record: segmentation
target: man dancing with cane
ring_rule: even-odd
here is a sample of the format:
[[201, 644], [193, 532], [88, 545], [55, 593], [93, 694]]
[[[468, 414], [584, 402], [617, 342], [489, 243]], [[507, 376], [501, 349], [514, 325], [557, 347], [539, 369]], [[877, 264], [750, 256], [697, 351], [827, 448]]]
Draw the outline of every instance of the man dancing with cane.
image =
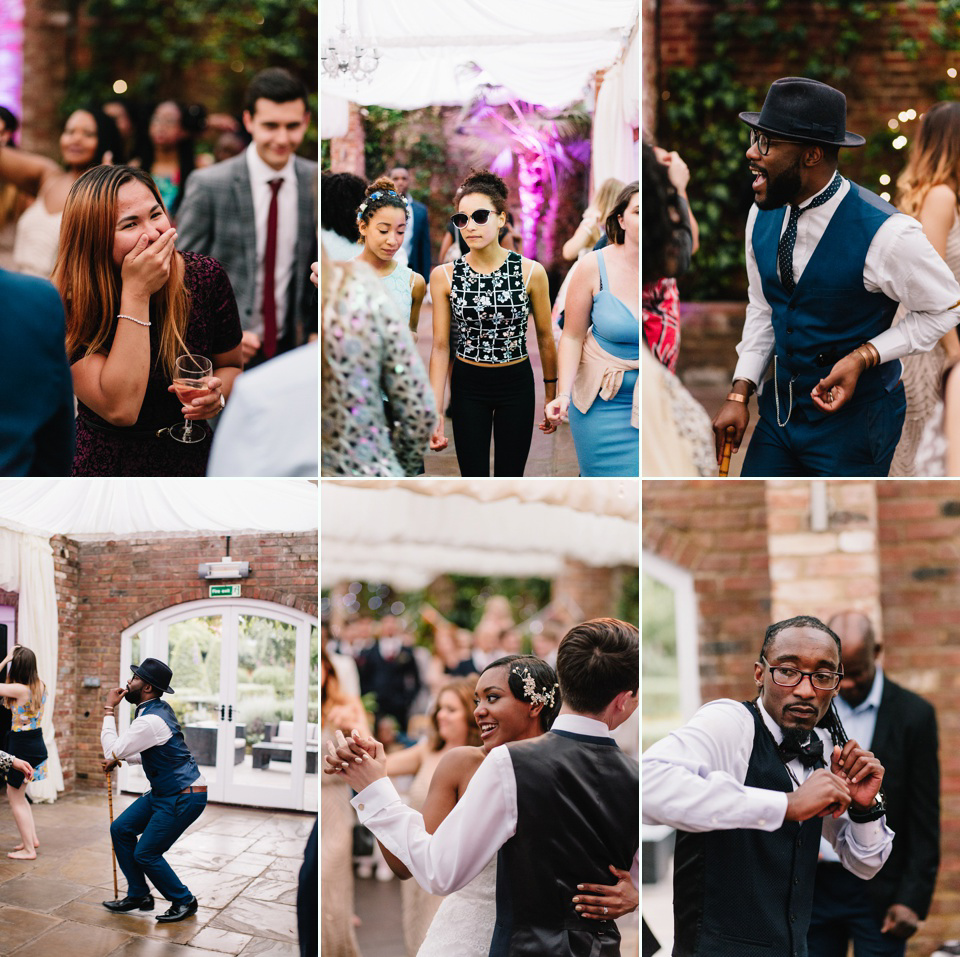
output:
[[[159, 893], [171, 903], [170, 909], [155, 918], [159, 923], [178, 922], [197, 912], [198, 900], [179, 879], [162, 856], [200, 815], [207, 804], [207, 785], [188, 749], [172, 708], [160, 699], [163, 693], [173, 693], [171, 668], [155, 658], [147, 658], [139, 665], [131, 666], [132, 675], [125, 688], [111, 689], [107, 695], [101, 738], [104, 756], [103, 769], [107, 774], [123, 760], [141, 764], [152, 787], [126, 809], [111, 826], [111, 835], [117, 859], [128, 884], [127, 896], [122, 899], [102, 902], [112, 912], [151, 911], [155, 904], [147, 883], [148, 877]], [[118, 738], [114, 710], [124, 697], [137, 706], [135, 717], [125, 733]]]

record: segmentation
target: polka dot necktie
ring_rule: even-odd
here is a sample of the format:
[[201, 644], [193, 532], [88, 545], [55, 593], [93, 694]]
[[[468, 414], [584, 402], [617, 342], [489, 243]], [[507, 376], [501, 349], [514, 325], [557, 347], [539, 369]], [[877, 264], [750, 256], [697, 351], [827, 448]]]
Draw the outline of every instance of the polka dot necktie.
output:
[[842, 183], [842, 178], [837, 172], [829, 186], [806, 207], [791, 206], [788, 226], [778, 242], [778, 262], [782, 284], [789, 293], [793, 292], [796, 284], [793, 277], [793, 256], [797, 235], [797, 226], [800, 215], [806, 211], [824, 204], [836, 194]]

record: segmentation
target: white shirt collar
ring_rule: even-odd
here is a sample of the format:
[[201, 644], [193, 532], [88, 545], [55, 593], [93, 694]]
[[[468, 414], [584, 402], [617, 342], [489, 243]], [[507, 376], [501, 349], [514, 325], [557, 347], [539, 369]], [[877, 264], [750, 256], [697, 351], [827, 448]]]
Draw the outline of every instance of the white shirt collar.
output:
[[566, 731], [577, 734], [598, 737], [613, 738], [610, 730], [606, 724], [596, 719], [576, 714], [561, 714], [554, 721], [551, 730]]
[[286, 164], [280, 170], [276, 170], [262, 160], [256, 150], [256, 145], [252, 141], [246, 149], [246, 158], [248, 169], [252, 182], [267, 183], [273, 179], [292, 179], [294, 175], [294, 158], [292, 154]]
[[761, 716], [766, 726], [773, 736], [778, 745], [783, 741], [783, 732], [781, 728], [771, 716], [765, 710], [760, 699], [758, 697], [757, 704]]
[[838, 172], [835, 172], [833, 176], [822, 189], [799, 205], [799, 209], [805, 209], [819, 196], [829, 188], [836, 178], [840, 178], [840, 187], [838, 187], [838, 196], [843, 185], [844, 179]]

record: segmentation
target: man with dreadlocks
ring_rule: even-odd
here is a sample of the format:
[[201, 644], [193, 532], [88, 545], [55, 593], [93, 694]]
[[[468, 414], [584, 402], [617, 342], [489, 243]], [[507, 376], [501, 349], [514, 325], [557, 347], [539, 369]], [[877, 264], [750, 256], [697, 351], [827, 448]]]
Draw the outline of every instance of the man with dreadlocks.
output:
[[889, 855], [893, 834], [885, 822], [881, 785], [884, 769], [874, 755], [847, 738], [831, 704], [842, 679], [840, 639], [822, 621], [803, 615], [770, 625], [753, 671], [759, 697], [746, 703], [723, 699], [704, 705], [688, 724], [652, 746], [643, 756], [643, 821], [677, 827], [674, 876], [675, 957], [807, 957], [807, 939], [819, 842], [822, 830], [845, 867], [866, 880], [876, 873]]

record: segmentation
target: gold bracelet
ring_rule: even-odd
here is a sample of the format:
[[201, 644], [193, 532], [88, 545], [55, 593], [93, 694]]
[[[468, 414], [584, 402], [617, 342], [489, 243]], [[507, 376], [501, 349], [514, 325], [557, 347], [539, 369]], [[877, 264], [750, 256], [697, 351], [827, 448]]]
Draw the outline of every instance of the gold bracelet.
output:
[[730, 392], [726, 397], [726, 401], [732, 401], [746, 404], [748, 402], [748, 398], [739, 393], [734, 392]]
[[879, 364], [879, 353], [874, 345], [870, 342], [866, 342], [852, 350], [864, 361], [864, 371]]

